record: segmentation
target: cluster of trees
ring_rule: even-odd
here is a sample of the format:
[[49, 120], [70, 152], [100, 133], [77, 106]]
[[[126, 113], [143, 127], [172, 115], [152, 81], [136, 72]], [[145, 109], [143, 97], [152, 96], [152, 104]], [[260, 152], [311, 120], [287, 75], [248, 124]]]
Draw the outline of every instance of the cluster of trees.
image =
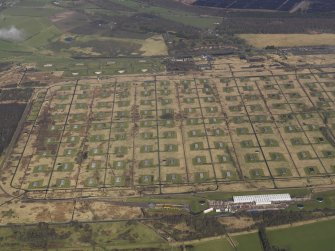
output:
[[257, 222], [261, 222], [260, 224], [267, 227], [269, 226], [273, 226], [285, 224], [289, 224], [300, 221], [307, 219], [305, 218], [309, 218], [313, 217], [305, 212], [297, 211], [291, 211], [277, 210], [275, 211], [265, 211], [251, 214], [252, 218]]
[[[327, 127], [320, 127], [320, 130], [322, 134], [333, 147], [335, 147], [335, 139], [333, 134], [329, 128]], [[325, 120], [327, 120], [326, 117]], [[326, 122], [325, 124], [327, 124]]]
[[174, 119], [174, 114], [172, 113], [166, 113], [162, 115], [161, 114], [160, 118], [166, 120], [170, 120]]
[[335, 210], [332, 209], [325, 208], [321, 210], [307, 211], [289, 211], [281, 210], [271, 211], [267, 211], [252, 213], [242, 213], [239, 215], [246, 215], [253, 218], [254, 221], [257, 222], [254, 227], [258, 227], [265, 226], [263, 227], [276, 226], [286, 224], [290, 224], [301, 221], [313, 219], [322, 217], [331, 216], [335, 214]]
[[29, 81], [24, 81], [22, 84], [22, 86], [27, 87], [39, 87], [46, 86], [47, 84], [40, 81], [28, 80]]
[[[184, 222], [189, 229], [189, 231], [183, 231], [181, 234], [179, 231], [175, 231], [172, 233], [173, 237], [177, 240], [185, 240], [196, 239], [205, 237], [221, 235], [226, 233], [225, 227], [219, 222], [216, 217], [209, 216], [203, 215], [195, 216], [182, 214], [180, 215], [168, 215], [163, 217], [161, 221], [169, 224], [169, 229], [174, 229], [173, 225], [176, 225]], [[159, 224], [160, 227], [164, 227], [164, 224]]]
[[166, 60], [165, 63], [167, 71], [188, 71], [197, 69], [197, 67], [194, 62], [195, 61], [179, 62], [175, 62], [168, 60]]
[[302, 33], [310, 33], [310, 31], [319, 32], [329, 33], [333, 33], [335, 30], [334, 24], [335, 18], [330, 17], [326, 18], [312, 18], [298, 17], [290, 18], [256, 17], [237, 17], [229, 17], [224, 20], [218, 29], [223, 33], [246, 34], [250, 33], [255, 34], [260, 34], [264, 33], [273, 34], [279, 34]]
[[30, 98], [32, 94], [33, 90], [32, 88], [19, 89], [13, 88], [14, 89], [9, 89], [1, 90], [0, 88], [0, 101], [21, 101], [25, 102], [29, 101]]
[[24, 104], [18, 104], [14, 103], [16, 104], [1, 104], [0, 107], [0, 122], [1, 120], [0, 127], [0, 154], [6, 149], [10, 142], [17, 126], [20, 120], [26, 105]]
[[165, 36], [169, 50], [170, 55], [181, 56], [189, 56], [200, 55], [208, 53], [215, 55], [229, 53], [231, 53], [240, 49], [248, 49], [250, 46], [247, 45], [244, 40], [236, 36], [231, 33], [223, 33], [220, 29], [213, 31], [210, 35], [203, 32], [199, 35], [191, 38], [185, 37], [180, 34], [172, 35]]
[[26, 243], [33, 249], [47, 249], [50, 242], [57, 242], [57, 240], [60, 240], [69, 238], [71, 234], [70, 232], [65, 232], [61, 234], [58, 234], [54, 228], [50, 227], [48, 223], [44, 223], [42, 222], [35, 226], [12, 226], [12, 231], [17, 240], [21, 243]]
[[12, 63], [8, 62], [0, 62], [0, 71], [4, 71], [9, 70], [12, 65]]

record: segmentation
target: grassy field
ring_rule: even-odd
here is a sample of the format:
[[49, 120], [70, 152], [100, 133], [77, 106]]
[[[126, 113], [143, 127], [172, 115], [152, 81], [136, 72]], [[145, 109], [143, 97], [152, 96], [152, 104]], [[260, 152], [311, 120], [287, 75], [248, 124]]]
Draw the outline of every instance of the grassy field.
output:
[[249, 44], [258, 48], [265, 48], [266, 46], [285, 47], [310, 46], [316, 46], [327, 45], [331, 46], [335, 45], [335, 34], [240, 34], [239, 37], [246, 40]]
[[141, 223], [131, 222], [117, 222], [114, 223], [75, 224], [58, 226], [48, 225], [23, 226], [9, 227], [4, 227], [0, 228], [0, 233], [2, 237], [0, 241], [1, 245], [1, 250], [23, 250], [28, 249], [39, 250], [44, 247], [48, 247], [48, 250], [66, 250], [74, 248], [84, 250], [93, 250], [97, 248], [112, 248], [110, 249], [127, 248], [131, 249], [134, 248], [165, 248], [167, 245], [164, 240], [151, 229]]
[[[327, 208], [332, 209], [330, 208], [335, 208], [335, 192], [333, 191], [327, 191], [329, 192], [325, 192], [317, 193], [313, 194], [311, 200], [302, 203], [304, 206], [304, 210], [309, 211], [320, 209], [324, 209]], [[295, 203], [288, 208], [288, 210], [300, 210]], [[317, 199], [322, 197], [322, 201], [318, 201]]]
[[[168, 54], [164, 39], [159, 35], [169, 20], [181, 25], [202, 29], [210, 27], [221, 20], [215, 17], [202, 16], [195, 14], [156, 6], [146, 5], [130, 0], [125, 1], [113, 0], [116, 4], [125, 6], [129, 12], [125, 12], [122, 8], [101, 7], [84, 1], [72, 10], [68, 10], [65, 2], [57, 6], [52, 4], [52, 1], [44, 1], [28, 0], [1, 11], [0, 22], [0, 28], [14, 27], [22, 32], [22, 39], [18, 41], [12, 41], [0, 40], [0, 60], [21, 61], [25, 59], [34, 62], [34, 57], [42, 57], [47, 58], [51, 61], [54, 56], [69, 60], [73, 57], [90, 56], [101, 56], [105, 57], [122, 56], [164, 56]], [[144, 31], [141, 27], [130, 30], [125, 26], [115, 33], [111, 33], [111, 27], [135, 13], [142, 15], [157, 15], [157, 20], [165, 19], [161, 29], [147, 27]], [[95, 21], [99, 17], [105, 25], [104, 28]], [[69, 42], [64, 39], [68, 37], [74, 39]], [[126, 22], [130, 22], [128, 26], [133, 26], [130, 19]], [[149, 26], [144, 23], [140, 25]]]
[[235, 242], [238, 251], [261, 251], [262, 249], [260, 241], [257, 233], [251, 233], [253, 234], [249, 234], [241, 235], [233, 237], [233, 239]]
[[[22, 35], [20, 40], [14, 41], [0, 40], [0, 61], [9, 61], [31, 63], [36, 63], [38, 66], [42, 64], [55, 64], [59, 68], [69, 69], [68, 66], [74, 60], [73, 57], [92, 57], [100, 56], [104, 57], [119, 56], [123, 57], [128, 56], [139, 56], [142, 54], [145, 56], [162, 56], [167, 55], [167, 50], [163, 37], [153, 34], [147, 39], [137, 39], [125, 37], [104, 36], [95, 29], [89, 35], [81, 34], [77, 34], [64, 30], [51, 18], [67, 10], [46, 3], [41, 1], [29, 0], [2, 11], [1, 10], [0, 23], [0, 28], [7, 29], [11, 27], [15, 27], [20, 31]], [[137, 70], [135, 65], [126, 60], [122, 60], [127, 62], [123, 65], [115, 64], [109, 67], [104, 67], [108, 73], [114, 74], [119, 70], [125, 69], [127, 73], [139, 73], [143, 68]], [[94, 68], [83, 75], [90, 75], [99, 69]], [[72, 37], [74, 40], [69, 43], [64, 40], [68, 37]], [[154, 68], [149, 64], [146, 68], [150, 72]], [[68, 19], [71, 24], [77, 21]], [[43, 67], [38, 70], [45, 70]], [[163, 70], [160, 67], [158, 71]], [[94, 58], [92, 61], [97, 62]], [[76, 64], [82, 62], [74, 62]], [[117, 68], [114, 70], [110, 68]]]
[[[281, 248], [286, 248], [286, 250], [297, 251], [334, 250], [333, 241], [335, 237], [335, 234], [333, 230], [335, 226], [335, 220], [328, 221], [324, 221], [295, 227], [270, 230], [266, 230], [271, 244]], [[246, 234], [234, 236], [232, 238], [237, 248], [236, 251], [259, 251], [263, 250], [257, 233], [252, 233], [250, 234]], [[234, 250], [233, 248], [226, 239], [215, 240], [207, 241], [195, 244], [193, 248], [188, 250], [194, 250], [198, 251], [207, 250], [219, 250], [226, 251]]]
[[162, 36], [158, 35], [149, 38], [145, 40], [141, 47], [140, 51], [144, 51], [143, 56], [164, 56], [168, 55], [168, 51], [166, 45]]
[[188, 25], [203, 29], [213, 27], [215, 23], [220, 22], [221, 19], [219, 17], [203, 16], [196, 15], [196, 14], [174, 9], [167, 8], [163, 8], [158, 6], [144, 5], [134, 0], [112, 0], [112, 1], [126, 6], [144, 13], [154, 14], [169, 20]]
[[[44, 225], [42, 224], [30, 226], [6, 226], [0, 228], [0, 233], [2, 237], [0, 240], [1, 250], [38, 250], [45, 246], [50, 250], [67, 250], [77, 248], [86, 250], [107, 249], [109, 250], [143, 248], [143, 249], [156, 248], [169, 251], [181, 250], [177, 246], [184, 244], [187, 251], [203, 251], [207, 250], [216, 251], [261, 251], [262, 247], [257, 233], [251, 233], [231, 236], [236, 248], [234, 248], [225, 237], [220, 238], [189, 241], [184, 243], [170, 245], [151, 228], [142, 223], [128, 222], [91, 223], [87, 224], [77, 223], [57, 225]], [[333, 250], [333, 242], [335, 235], [333, 230], [335, 225], [335, 220], [314, 223], [295, 227], [270, 230], [267, 231], [271, 245], [272, 245], [292, 251], [298, 251]]]
[[[35, 63], [37, 71], [60, 71], [64, 72], [64, 76], [72, 76], [72, 73], [79, 73], [79, 76], [90, 76], [95, 75], [95, 71], [101, 71], [103, 75], [120, 75], [119, 70], [125, 70], [124, 74], [131, 74], [142, 73], [142, 69], [147, 69], [147, 73], [152, 73], [164, 71], [165, 67], [159, 58], [148, 58], [144, 59], [136, 58], [120, 58], [100, 59], [69, 59], [65, 60], [61, 55], [56, 55], [52, 57], [45, 56], [32, 54], [25, 54], [17, 55], [17, 57], [13, 57], [13, 54], [9, 54], [7, 58], [9, 60], [14, 60], [15, 62], [30, 63]], [[53, 66], [47, 67], [43, 66], [49, 64]]]
[[273, 230], [267, 231], [270, 241], [272, 245], [276, 245], [291, 251], [302, 251], [329, 250], [334, 250], [334, 244], [335, 234], [334, 230], [335, 226], [335, 220], [331, 220], [329, 221], [324, 221], [316, 223], [295, 227], [284, 229]]
[[234, 251], [233, 247], [231, 246], [227, 240], [228, 239], [217, 239], [219, 240], [215, 240], [202, 242], [198, 244], [193, 245], [193, 247], [191, 248], [187, 248], [187, 250], [192, 251], [209, 251], [207, 250], [216, 251]]

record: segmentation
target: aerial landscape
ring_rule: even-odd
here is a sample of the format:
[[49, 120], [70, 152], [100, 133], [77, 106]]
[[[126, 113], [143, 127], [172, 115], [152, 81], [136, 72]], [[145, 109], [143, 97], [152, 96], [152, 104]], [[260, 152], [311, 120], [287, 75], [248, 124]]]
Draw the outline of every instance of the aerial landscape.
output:
[[0, 250], [48, 250], [227, 251], [332, 251], [335, 244], [335, 2], [327, 0], [59, 0], [0, 0]]

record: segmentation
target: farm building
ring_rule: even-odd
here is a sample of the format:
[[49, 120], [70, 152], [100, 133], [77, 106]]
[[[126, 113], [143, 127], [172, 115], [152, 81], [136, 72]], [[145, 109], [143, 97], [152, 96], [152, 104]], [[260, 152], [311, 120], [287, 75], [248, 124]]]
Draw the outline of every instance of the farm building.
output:
[[234, 204], [247, 203], [256, 203], [256, 205], [265, 205], [270, 204], [273, 202], [285, 202], [290, 201], [292, 200], [290, 194], [267, 194], [263, 195], [257, 195], [237, 196], [233, 196], [233, 200]]

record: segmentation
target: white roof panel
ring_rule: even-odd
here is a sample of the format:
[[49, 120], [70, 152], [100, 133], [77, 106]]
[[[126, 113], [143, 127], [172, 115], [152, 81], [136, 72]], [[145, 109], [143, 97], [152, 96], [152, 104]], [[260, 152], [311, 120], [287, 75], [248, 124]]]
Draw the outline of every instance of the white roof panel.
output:
[[273, 194], [255, 195], [237, 196], [233, 196], [233, 199], [234, 203], [250, 203], [254, 202], [257, 204], [271, 204], [271, 202], [291, 201], [291, 197], [290, 194], [286, 193], [288, 194]]

